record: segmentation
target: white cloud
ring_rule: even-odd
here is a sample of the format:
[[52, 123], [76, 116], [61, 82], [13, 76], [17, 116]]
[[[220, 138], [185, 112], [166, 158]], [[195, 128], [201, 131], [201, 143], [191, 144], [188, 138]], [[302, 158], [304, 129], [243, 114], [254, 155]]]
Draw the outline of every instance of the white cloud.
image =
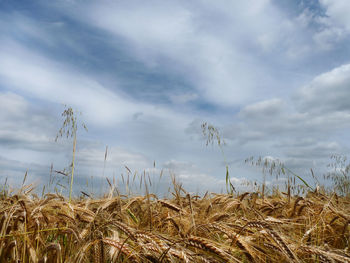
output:
[[45, 43], [45, 44], [50, 46], [54, 45], [53, 37], [49, 34], [49, 29], [52, 29], [52, 24], [48, 23], [44, 21], [39, 22], [29, 17], [24, 15], [19, 12], [10, 12], [8, 13], [2, 13], [0, 20], [0, 31], [5, 35], [10, 35], [21, 38], [33, 39], [37, 40], [41, 43]]
[[170, 99], [173, 103], [178, 104], [185, 104], [192, 101], [196, 100], [198, 97], [198, 95], [194, 93], [186, 93], [182, 94], [174, 94], [170, 95]]
[[311, 112], [320, 112], [324, 113], [335, 112], [343, 112], [343, 116], [350, 116], [350, 105], [349, 101], [350, 95], [350, 63], [336, 68], [328, 72], [322, 74], [314, 78], [310, 84], [304, 86], [297, 94], [297, 101], [301, 110]]
[[[118, 147], [108, 147], [107, 153], [107, 157], [106, 161], [104, 160], [105, 154], [105, 147], [101, 144], [93, 143], [89, 143], [81, 147], [77, 153], [77, 162], [80, 168], [85, 172], [90, 169], [98, 170], [102, 171], [105, 164], [110, 174], [113, 170], [118, 172], [126, 166], [131, 170], [141, 172], [145, 169], [150, 167], [152, 163], [147, 157], [140, 153], [134, 153], [129, 150]], [[96, 176], [99, 176], [99, 172]]]
[[272, 99], [258, 102], [253, 104], [250, 104], [246, 106], [241, 110], [239, 114], [241, 117], [248, 118], [272, 118], [277, 115], [279, 115], [285, 111], [285, 101], [279, 98], [276, 98]]
[[[177, 182], [182, 184], [185, 190], [189, 192], [199, 193], [203, 193], [206, 191], [212, 192], [216, 192], [225, 191], [225, 178], [218, 178], [203, 172], [192, 162], [186, 162], [174, 160], [171, 160], [164, 163], [163, 166], [166, 169], [177, 178]], [[237, 177], [232, 177], [232, 182], [239, 184], [243, 181]]]
[[346, 0], [339, 0], [335, 1], [329, 0], [320, 0], [320, 2], [326, 9], [326, 14], [336, 23], [340, 26], [345, 27], [349, 32], [350, 30], [350, 19], [349, 15], [350, 11], [350, 2]]
[[96, 122], [105, 123], [124, 118], [129, 114], [125, 109], [132, 109], [129, 103], [125, 102], [119, 97], [104, 88], [95, 80], [83, 75], [78, 71], [50, 60], [44, 57], [14, 43], [4, 41], [0, 50], [0, 54], [2, 58], [0, 62], [0, 70], [1, 82], [9, 88], [34, 96], [40, 99], [56, 103], [64, 103], [76, 106]]
[[0, 118], [1, 122], [0, 131], [0, 141], [3, 146], [9, 149], [16, 149], [20, 148], [25, 149], [35, 149], [39, 151], [48, 151], [53, 143], [54, 139], [53, 125], [51, 117], [48, 112], [37, 110], [23, 97], [12, 92], [0, 93]]
[[12, 41], [3, 41], [3, 45], [0, 48], [0, 70], [1, 82], [9, 89], [43, 100], [54, 103], [62, 103], [70, 105], [77, 108], [82, 111], [90, 123], [108, 126], [111, 126], [131, 118], [135, 113], [142, 112], [151, 116], [157, 116], [161, 118], [172, 116], [176, 120], [183, 120], [184, 116], [171, 111], [165, 108], [156, 107], [148, 104], [133, 102], [102, 86], [93, 76], [89, 76], [81, 72], [77, 69], [68, 65], [58, 63], [28, 49]]
[[346, 33], [344, 29], [335, 24], [329, 17], [322, 15], [309, 8], [305, 8], [295, 19], [295, 21], [297, 28], [303, 30], [307, 34], [311, 36], [310, 43], [304, 47], [308, 53], [312, 53], [316, 51], [320, 52], [325, 51], [330, 51], [336, 47], [336, 45], [346, 37]]
[[[264, 96], [260, 89], [261, 82], [270, 82], [276, 85], [266, 64], [255, 55], [267, 51], [265, 55], [276, 54], [276, 48], [279, 55], [295, 53], [302, 50], [296, 43], [300, 37], [292, 21], [288, 21], [269, 1], [255, 1], [233, 2], [225, 1], [225, 5], [218, 3], [206, 3], [198, 2], [194, 4], [183, 2], [154, 1], [152, 5], [142, 5], [129, 2], [103, 2], [98, 4], [84, 5], [84, 11], [77, 14], [73, 12], [72, 16], [80, 18], [83, 22], [107, 31], [117, 39], [126, 40], [133, 55], [151, 68], [166, 68], [179, 74], [191, 82], [192, 86], [208, 101], [221, 105], [241, 105], [249, 100], [254, 95], [258, 97]], [[253, 15], [255, 23], [251, 22]]]
[[10, 92], [5, 92], [7, 93], [0, 93], [0, 117], [2, 121], [6, 118], [15, 118], [22, 117], [24, 112], [26, 112], [28, 105], [27, 101], [22, 97], [14, 93]]
[[41, 188], [37, 191], [40, 191], [42, 186], [47, 183], [46, 179], [50, 173], [50, 169], [49, 164], [47, 165], [25, 162], [18, 161], [17, 159], [11, 159], [0, 156], [0, 183], [4, 185], [6, 178], [8, 184], [11, 187], [17, 189], [21, 187], [26, 171], [27, 173], [27, 179], [25, 183], [26, 185], [31, 184], [35, 187], [39, 186]]
[[317, 169], [320, 173], [324, 172], [330, 155], [336, 153], [345, 154], [349, 149], [349, 144], [345, 142], [348, 136], [345, 135], [350, 127], [350, 112], [348, 100], [350, 93], [349, 65], [344, 65], [317, 76], [308, 84], [296, 92], [294, 100], [276, 98], [246, 105], [238, 114], [238, 120], [234, 119], [234, 124], [223, 126], [223, 133], [231, 146], [225, 150], [232, 156], [238, 153], [234, 148], [238, 147], [240, 152], [239, 156], [246, 154], [246, 156], [253, 155], [263, 156], [267, 154], [281, 158], [287, 165], [295, 170], [299, 170], [311, 168]]

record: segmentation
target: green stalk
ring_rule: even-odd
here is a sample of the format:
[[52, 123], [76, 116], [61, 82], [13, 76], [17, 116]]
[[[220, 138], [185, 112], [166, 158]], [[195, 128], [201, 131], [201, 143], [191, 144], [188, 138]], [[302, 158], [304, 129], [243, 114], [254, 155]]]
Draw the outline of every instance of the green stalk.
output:
[[[309, 188], [309, 189], [313, 191], [314, 189], [302, 178], [286, 167], [283, 168], [286, 170], [296, 177], [303, 182], [305, 186]], [[289, 182], [289, 179], [288, 180]]]
[[74, 168], [75, 160], [76, 144], [76, 132], [74, 132], [73, 150], [72, 165], [71, 180], [70, 185], [69, 202], [70, 203], [71, 201], [72, 191], [74, 176]]

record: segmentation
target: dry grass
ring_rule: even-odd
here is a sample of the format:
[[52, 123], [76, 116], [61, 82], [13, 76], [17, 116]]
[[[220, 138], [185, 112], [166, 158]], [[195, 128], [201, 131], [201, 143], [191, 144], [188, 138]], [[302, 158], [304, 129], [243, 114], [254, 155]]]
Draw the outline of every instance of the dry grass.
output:
[[43, 199], [23, 192], [12, 196], [0, 195], [0, 262], [97, 262], [254, 262], [350, 262], [349, 244], [350, 234], [350, 198], [310, 192], [306, 197], [291, 197], [281, 194], [262, 198], [256, 193], [245, 193], [239, 196], [219, 194], [208, 194], [203, 197], [192, 197], [188, 194], [180, 195], [181, 191], [176, 192], [171, 200], [161, 200], [152, 194], [136, 197], [113, 196], [97, 199], [68, 200], [56, 194], [47, 194]]

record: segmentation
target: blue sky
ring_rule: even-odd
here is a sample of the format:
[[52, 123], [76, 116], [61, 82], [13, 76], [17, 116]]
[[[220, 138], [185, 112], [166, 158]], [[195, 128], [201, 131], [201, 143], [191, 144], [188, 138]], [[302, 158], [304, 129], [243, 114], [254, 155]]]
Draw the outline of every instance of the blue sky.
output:
[[[137, 1], [8, 1], [2, 0], [0, 7], [0, 178], [16, 185], [21, 181], [26, 170], [30, 173], [28, 180], [40, 186], [47, 181], [51, 163], [57, 171], [67, 166], [71, 157], [71, 140], [53, 141], [62, 122], [60, 115], [64, 103], [82, 112], [81, 120], [88, 126], [88, 133], [78, 130], [77, 175], [76, 190], [83, 189], [86, 179], [101, 181], [105, 177], [120, 179], [120, 174], [126, 172], [124, 165], [141, 174], [145, 171], [157, 177], [162, 170], [176, 175], [189, 191], [219, 191], [225, 188], [225, 166], [223, 160], [227, 160], [234, 183], [238, 185], [245, 179], [262, 181], [260, 171], [244, 164], [244, 159], [250, 156], [268, 156], [283, 160], [287, 166], [306, 177], [310, 168], [314, 169], [319, 177], [324, 173], [331, 154], [349, 154], [350, 86], [350, 4], [347, 0], [281, 1], [264, 0], [226, 1]], [[218, 147], [206, 147], [200, 126], [204, 121], [216, 126], [226, 141], [224, 159]], [[106, 164], [104, 164], [104, 152], [107, 145], [109, 150]], [[160, 188], [168, 187], [166, 181]]]

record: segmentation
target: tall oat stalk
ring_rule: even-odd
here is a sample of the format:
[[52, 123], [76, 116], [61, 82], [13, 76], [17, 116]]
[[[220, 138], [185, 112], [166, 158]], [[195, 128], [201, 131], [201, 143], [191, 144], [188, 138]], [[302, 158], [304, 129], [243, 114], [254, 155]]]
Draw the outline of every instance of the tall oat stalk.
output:
[[350, 162], [346, 156], [341, 155], [337, 154], [333, 154], [331, 157], [332, 163], [331, 163], [327, 165], [331, 170], [324, 175], [325, 180], [326, 179], [330, 179], [333, 183], [333, 188], [335, 192], [341, 195], [346, 196], [350, 195]]
[[222, 146], [226, 144], [224, 140], [222, 139], [218, 129], [214, 126], [205, 122], [201, 124], [202, 134], [207, 138], [206, 145], [207, 147], [210, 143], [214, 144], [215, 139], [224, 159], [225, 166], [226, 170], [226, 177], [225, 175], [226, 183], [226, 188], [228, 193], [232, 195], [235, 190], [235, 189], [230, 179], [228, 163], [227, 163], [225, 154]]
[[[67, 105], [63, 105], [65, 106], [65, 110], [61, 114], [64, 119], [62, 127], [59, 130], [55, 140], [57, 142], [58, 138], [64, 136], [65, 134], [67, 138], [72, 137], [73, 137], [73, 151], [71, 167], [71, 174], [70, 187], [69, 198], [69, 202], [71, 202], [72, 192], [74, 177], [75, 158], [76, 148], [77, 137], [78, 123], [76, 113], [71, 107], [67, 107]], [[82, 122], [82, 126], [87, 132], [87, 126], [83, 123]]]

